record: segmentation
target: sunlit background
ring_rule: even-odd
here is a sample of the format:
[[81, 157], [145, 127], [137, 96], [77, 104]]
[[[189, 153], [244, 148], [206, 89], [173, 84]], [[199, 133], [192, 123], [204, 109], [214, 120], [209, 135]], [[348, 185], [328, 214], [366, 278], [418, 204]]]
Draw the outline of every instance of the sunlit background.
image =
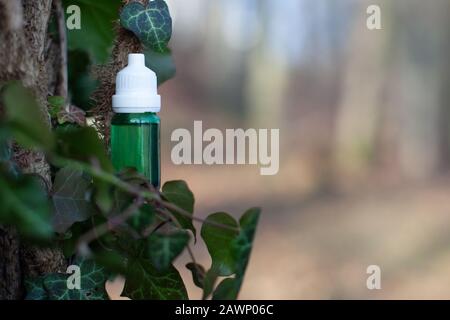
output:
[[[240, 299], [450, 298], [450, 181], [449, 168], [450, 108], [448, 101], [450, 78], [450, 0], [371, 0], [170, 0], [169, 4], [174, 20], [174, 35], [171, 43], [177, 67], [177, 76], [159, 89], [163, 98], [162, 125], [162, 180], [186, 179], [196, 196], [196, 215], [203, 217], [215, 211], [228, 211], [238, 218], [247, 207], [262, 206], [263, 213]], [[175, 143], [170, 141], [171, 132], [177, 128], [193, 129], [193, 120], [203, 120], [203, 128], [280, 128], [280, 170], [277, 176], [260, 176], [258, 166], [247, 165], [209, 166], [204, 165], [176, 166], [171, 163], [170, 152]], [[366, 28], [367, 6], [378, 3], [382, 10], [382, 31], [370, 31]], [[374, 263], [382, 269], [382, 290], [368, 290], [366, 268]], [[210, 263], [204, 244], [200, 240], [195, 247], [198, 260], [208, 268]], [[183, 256], [176, 262], [187, 283], [192, 283], [189, 272], [183, 267], [189, 258]], [[201, 298], [200, 290], [191, 285], [190, 298]]]

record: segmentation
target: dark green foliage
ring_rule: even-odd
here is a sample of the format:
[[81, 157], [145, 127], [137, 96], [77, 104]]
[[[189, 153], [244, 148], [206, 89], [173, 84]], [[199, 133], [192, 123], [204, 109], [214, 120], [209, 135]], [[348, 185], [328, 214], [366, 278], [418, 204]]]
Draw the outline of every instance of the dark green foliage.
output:
[[137, 258], [128, 263], [125, 286], [122, 295], [130, 298], [134, 300], [162, 300], [189, 299], [181, 277], [176, 269], [172, 266], [163, 271], [158, 271], [149, 260], [142, 258]]
[[153, 233], [147, 240], [148, 244], [147, 247], [147, 251], [153, 265], [159, 270], [164, 270], [170, 267], [173, 260], [184, 250], [187, 245], [189, 241], [189, 235], [186, 231], [180, 230], [178, 231], [172, 232], [165, 234], [157, 233]]
[[[185, 181], [177, 180], [179, 181], [170, 181], [165, 183], [162, 188], [162, 196], [170, 202], [176, 205], [187, 213], [193, 215], [194, 209], [194, 204], [195, 200], [193, 194], [189, 189]], [[194, 235], [194, 239], [196, 239], [196, 230], [193, 224], [192, 218], [190, 218], [177, 212], [172, 211], [173, 214], [177, 219], [183, 228], [188, 229], [192, 231]]]
[[[211, 293], [218, 276], [225, 276], [234, 274], [234, 276], [223, 280], [217, 287], [213, 294], [213, 299], [236, 299], [241, 287], [244, 277], [246, 268], [249, 260], [256, 228], [260, 213], [260, 209], [256, 208], [252, 208], [245, 212], [239, 222], [239, 232], [229, 232], [224, 236], [223, 230], [217, 230], [218, 227], [212, 226], [205, 223], [202, 228], [202, 236], [206, 243], [212, 259], [212, 264], [211, 269], [207, 272], [204, 283], [204, 298], [208, 297]], [[225, 213], [217, 213], [208, 217], [207, 221], [219, 222], [230, 227], [238, 225], [233, 218]]]
[[74, 222], [83, 221], [89, 218], [93, 210], [89, 193], [92, 183], [92, 178], [86, 175], [83, 171], [75, 169], [66, 166], [57, 172], [55, 178], [52, 191], [53, 209], [54, 207], [53, 220], [53, 224], [55, 232], [65, 232]]
[[[219, 213], [215, 213], [209, 216], [206, 220], [206, 223], [202, 226], [201, 235], [206, 244], [212, 259], [212, 264], [211, 268], [218, 276], [229, 276], [235, 272], [235, 260], [231, 248], [233, 242], [236, 238], [238, 234], [238, 225], [234, 218], [226, 213], [221, 212]], [[223, 229], [215, 225], [208, 224], [208, 222], [215, 223], [230, 227], [232, 229]]]
[[174, 77], [176, 72], [176, 69], [172, 54], [169, 49], [165, 52], [161, 53], [155, 51], [151, 49], [146, 49], [144, 52], [145, 56], [146, 66], [155, 72], [157, 76], [158, 84], [159, 85]]
[[38, 148], [46, 150], [50, 150], [54, 144], [54, 139], [49, 126], [46, 122], [43, 110], [36, 101], [31, 91], [25, 88], [18, 82], [11, 82], [2, 89], [1, 99], [6, 111], [6, 116], [7, 126], [14, 134], [16, 141], [29, 148]]
[[198, 287], [203, 289], [206, 272], [203, 266], [200, 265], [193, 262], [189, 262], [191, 263], [186, 264], [186, 268], [190, 270], [192, 272], [193, 280], [194, 284]]
[[49, 239], [52, 235], [53, 231], [51, 223], [50, 206], [45, 188], [38, 177], [28, 175], [12, 176], [6, 172], [0, 171], [0, 202], [1, 206], [0, 223], [10, 225], [16, 226], [22, 235], [35, 239]]
[[[68, 47], [70, 51], [76, 49], [88, 52], [95, 62], [103, 63], [107, 61], [114, 37], [114, 21], [117, 20], [117, 13], [121, 4], [121, 0], [63, 0], [65, 12], [70, 5], [76, 5], [80, 8], [81, 14], [81, 29], [67, 30], [68, 40]], [[69, 15], [65, 15], [67, 20]]]
[[94, 164], [109, 172], [113, 171], [111, 162], [107, 156], [104, 146], [94, 128], [86, 127], [67, 126], [65, 127], [61, 127], [56, 130], [56, 134], [57, 148], [56, 152], [60, 155], [69, 158], [78, 160], [90, 164]]
[[[93, 106], [93, 102], [91, 98], [92, 95], [98, 86], [98, 81], [93, 78], [91, 67], [94, 65], [93, 60], [87, 51], [79, 50], [69, 50], [68, 55], [68, 78], [70, 95], [72, 104], [84, 110], [88, 110]], [[88, 51], [88, 48], [84, 49]]]

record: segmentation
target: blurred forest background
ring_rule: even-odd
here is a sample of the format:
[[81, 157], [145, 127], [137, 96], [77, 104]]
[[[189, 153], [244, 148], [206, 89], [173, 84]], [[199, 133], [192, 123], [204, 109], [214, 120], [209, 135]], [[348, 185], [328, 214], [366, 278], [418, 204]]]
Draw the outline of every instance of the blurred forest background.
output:
[[[237, 215], [250, 205], [262, 205], [263, 214], [253, 253], [240, 298], [260, 299], [361, 298], [450, 298], [450, 177], [449, 173], [450, 123], [449, 87], [450, 83], [450, 0], [282, 0], [168, 0], [174, 20], [174, 36], [171, 42], [177, 68], [177, 76], [159, 89], [163, 98], [162, 121], [163, 180], [182, 178], [188, 181], [196, 197], [197, 215], [225, 209]], [[203, 120], [203, 128], [280, 128], [280, 170], [277, 176], [260, 176], [257, 166], [174, 166], [170, 159], [172, 129], [181, 128], [193, 129], [193, 120]], [[366, 267], [372, 264], [380, 265], [382, 272], [382, 291], [366, 289]], [[367, 7], [372, 4], [380, 5], [382, 12], [382, 30], [369, 31], [366, 27]], [[208, 266], [207, 255], [200, 255], [199, 260]], [[200, 298], [200, 293], [192, 286], [193, 298]], [[186, 260], [182, 257], [177, 263], [181, 267]]]

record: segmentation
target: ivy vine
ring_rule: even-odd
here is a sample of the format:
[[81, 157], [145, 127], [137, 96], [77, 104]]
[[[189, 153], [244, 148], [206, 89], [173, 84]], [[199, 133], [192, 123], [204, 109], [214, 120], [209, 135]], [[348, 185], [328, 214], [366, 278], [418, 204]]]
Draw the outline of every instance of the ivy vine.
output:
[[[188, 295], [178, 270], [173, 266], [173, 262], [185, 249], [193, 260], [185, 266], [191, 271], [194, 284], [203, 289], [203, 298], [224, 299], [237, 299], [249, 259], [260, 210], [256, 208], [248, 209], [238, 221], [226, 212], [214, 213], [203, 220], [195, 216], [195, 198], [185, 181], [167, 181], [159, 192], [132, 167], [119, 172], [114, 172], [103, 143], [94, 129], [86, 125], [85, 113], [80, 109], [67, 107], [61, 97], [50, 97], [48, 103], [55, 130], [50, 130], [39, 110], [43, 110], [31, 93], [19, 82], [12, 82], [2, 86], [0, 98], [6, 114], [0, 121], [0, 201], [3, 211], [0, 217], [0, 223], [15, 226], [23, 238], [32, 240], [42, 246], [59, 246], [70, 263], [78, 265], [81, 271], [81, 289], [69, 289], [66, 282], [70, 275], [63, 273], [46, 274], [26, 281], [27, 299], [75, 299], [79, 300], [108, 299], [104, 282], [119, 274], [126, 278], [122, 294], [132, 299], [187, 299]], [[170, 55], [168, 44], [173, 29], [168, 6], [163, 0], [153, 0], [145, 6], [132, 1], [121, 10], [120, 19], [122, 26], [133, 32], [141, 41], [150, 55]], [[24, 147], [43, 152], [52, 168], [52, 188], [47, 187], [44, 179], [20, 171], [12, 158], [13, 141]], [[197, 232], [192, 221], [202, 221], [200, 234], [213, 260], [209, 269], [196, 262], [191, 246], [197, 241]]]

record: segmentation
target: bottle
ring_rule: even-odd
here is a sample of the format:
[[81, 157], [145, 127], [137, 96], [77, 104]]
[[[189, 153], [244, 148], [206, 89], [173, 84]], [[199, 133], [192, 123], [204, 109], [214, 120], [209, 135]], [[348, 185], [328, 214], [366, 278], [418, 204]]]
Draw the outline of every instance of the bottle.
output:
[[154, 187], [159, 189], [160, 183], [160, 119], [156, 113], [160, 111], [161, 105], [161, 99], [157, 92], [157, 78], [155, 73], [145, 66], [145, 56], [141, 54], [128, 54], [128, 66], [119, 72], [116, 79], [116, 93], [111, 100], [114, 113], [111, 123], [111, 158], [114, 168], [118, 171], [128, 167], [134, 167], [139, 173], [143, 174]]

